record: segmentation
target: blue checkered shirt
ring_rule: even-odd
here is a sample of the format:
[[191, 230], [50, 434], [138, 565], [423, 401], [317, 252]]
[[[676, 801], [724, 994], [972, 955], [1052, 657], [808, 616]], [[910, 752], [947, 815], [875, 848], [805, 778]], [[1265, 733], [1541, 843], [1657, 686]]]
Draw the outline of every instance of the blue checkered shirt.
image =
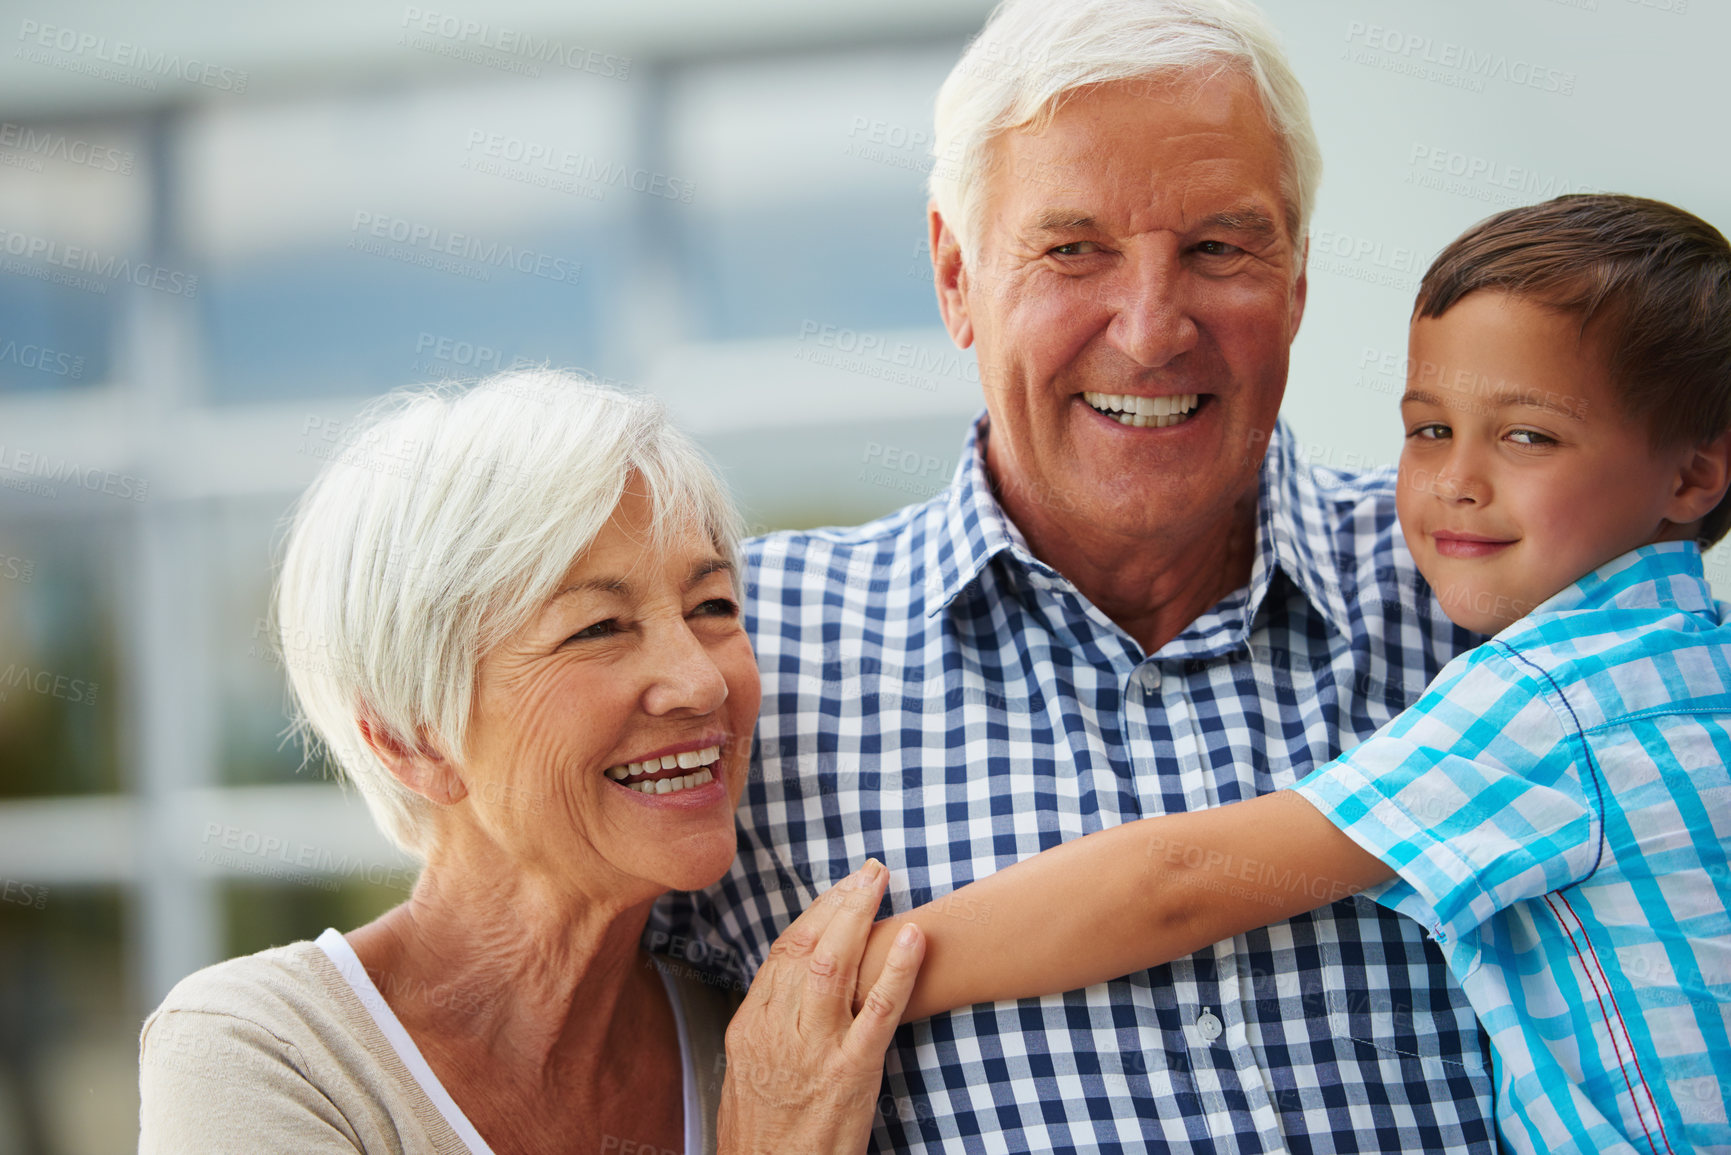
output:
[[[818, 895], [874, 854], [893, 871], [887, 907], [902, 912], [1067, 840], [1137, 818], [1222, 804], [1283, 788], [1372, 733], [1416, 699], [1449, 658], [1480, 639], [1450, 624], [1419, 577], [1395, 523], [1393, 471], [1349, 477], [1302, 464], [1289, 430], [1278, 428], [1265, 456], [1252, 578], [1152, 656], [1030, 550], [993, 497], [983, 458], [984, 419], [971, 435], [953, 486], [938, 496], [863, 527], [768, 535], [748, 546], [746, 613], [765, 687], [752, 776], [740, 807], [738, 861], [715, 887], [659, 903], [647, 940], [749, 976], [779, 932]], [[878, 1151], [1107, 1151], [1378, 1152], [1494, 1149], [1488, 1052], [1471, 1007], [1424, 928], [1367, 900], [1350, 899], [1141, 973], [1067, 994], [967, 1008], [901, 1027], [889, 1052], [874, 1144]]]
[[1376, 736], [1294, 788], [1399, 877], [1370, 894], [1431, 930], [1489, 1032], [1496, 1074], [1498, 1123], [1510, 1150], [1533, 1155], [1644, 1155], [1731, 1150], [1726, 1104], [1731, 1087], [1731, 792], [1731, 605], [1714, 604], [1694, 542], [1643, 547], [1590, 574], [1446, 669], [1418, 703]]

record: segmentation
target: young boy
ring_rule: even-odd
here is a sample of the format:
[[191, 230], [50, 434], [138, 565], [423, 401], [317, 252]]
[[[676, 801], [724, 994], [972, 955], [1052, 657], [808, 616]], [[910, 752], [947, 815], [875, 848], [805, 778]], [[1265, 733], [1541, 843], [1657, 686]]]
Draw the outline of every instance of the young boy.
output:
[[[1146, 968], [1359, 891], [1427, 926], [1480, 1017], [1493, 1049], [1499, 1130], [1510, 1149], [1530, 1153], [1731, 1150], [1726, 1102], [1731, 1095], [1731, 607], [1714, 604], [1697, 544], [1718, 541], [1731, 521], [1731, 247], [1711, 225], [1668, 205], [1626, 197], [1574, 196], [1493, 216], [1454, 242], [1427, 272], [1414, 310], [1397, 507], [1407, 547], [1453, 621], [1496, 637], [1448, 665], [1417, 703], [1364, 743], [1285, 790], [1238, 804], [1132, 822], [1053, 849], [874, 928], [862, 973], [867, 990], [901, 922], [919, 922], [929, 945], [906, 1020], [962, 1005], [1059, 992]], [[945, 917], [944, 906], [993, 910], [989, 923]]]

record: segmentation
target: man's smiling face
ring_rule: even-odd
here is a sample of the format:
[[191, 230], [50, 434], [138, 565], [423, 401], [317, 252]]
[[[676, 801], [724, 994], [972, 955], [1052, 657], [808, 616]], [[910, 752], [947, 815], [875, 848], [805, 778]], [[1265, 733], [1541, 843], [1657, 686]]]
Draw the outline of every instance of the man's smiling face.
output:
[[991, 423], [988, 460], [1008, 511], [1018, 520], [1060, 518], [1130, 538], [1184, 537], [1219, 523], [1255, 491], [1258, 467], [1284, 391], [1290, 346], [1302, 316], [1305, 289], [1301, 245], [1288, 222], [1281, 149], [1247, 77], [1225, 71], [1201, 82], [1125, 82], [1073, 93], [1042, 132], [1011, 131], [995, 141], [975, 259], [960, 275], [945, 318], [960, 345], [976, 344]]

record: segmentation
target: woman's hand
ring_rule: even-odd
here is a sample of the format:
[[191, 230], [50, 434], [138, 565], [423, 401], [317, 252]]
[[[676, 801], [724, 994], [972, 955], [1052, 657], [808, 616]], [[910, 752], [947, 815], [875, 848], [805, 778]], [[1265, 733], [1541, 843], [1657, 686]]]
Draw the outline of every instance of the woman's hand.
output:
[[858, 1015], [852, 1010], [860, 960], [889, 874], [875, 859], [818, 898], [776, 941], [726, 1033], [727, 1067], [718, 1124], [719, 1151], [726, 1155], [799, 1152], [850, 1153], [864, 1151], [875, 1119], [886, 1050], [912, 990], [924, 952], [924, 938], [917, 926], [907, 925], [892, 945], [879, 979], [865, 995]]

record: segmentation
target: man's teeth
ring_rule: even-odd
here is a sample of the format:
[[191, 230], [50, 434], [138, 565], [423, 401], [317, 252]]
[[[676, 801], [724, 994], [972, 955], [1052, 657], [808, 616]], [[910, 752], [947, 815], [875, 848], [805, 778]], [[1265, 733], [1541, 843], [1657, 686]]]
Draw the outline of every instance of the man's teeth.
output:
[[1185, 421], [1198, 406], [1200, 395], [1192, 394], [1152, 397], [1084, 392], [1084, 399], [1091, 407], [1125, 425], [1141, 428], [1165, 428]]
[[[667, 794], [706, 784], [715, 778], [710, 768], [720, 759], [720, 745], [703, 749], [610, 767], [605, 771], [606, 775], [628, 788], [647, 794]], [[646, 776], [674, 769], [686, 769], [694, 771], [684, 775], [673, 775], [651, 778]]]

